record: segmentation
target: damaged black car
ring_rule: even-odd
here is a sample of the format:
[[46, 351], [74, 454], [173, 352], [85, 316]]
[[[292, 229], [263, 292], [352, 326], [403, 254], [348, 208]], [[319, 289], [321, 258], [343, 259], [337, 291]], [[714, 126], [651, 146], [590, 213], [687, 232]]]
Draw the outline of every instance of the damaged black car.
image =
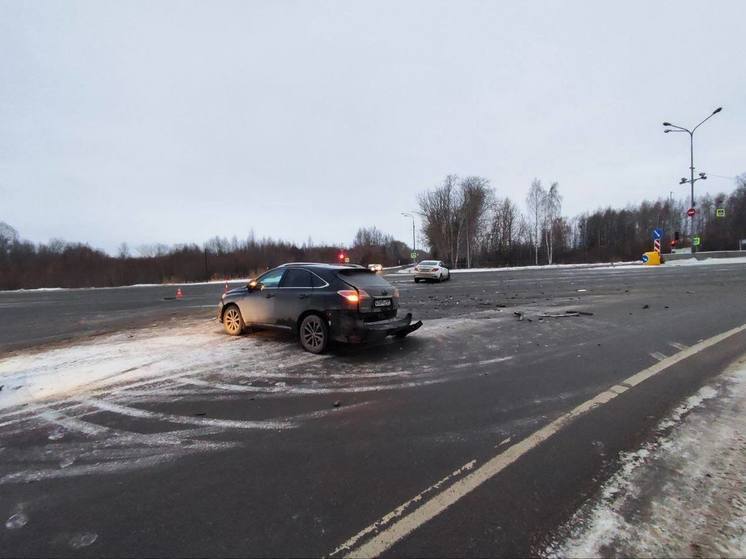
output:
[[296, 334], [303, 349], [316, 354], [323, 353], [331, 340], [354, 343], [379, 339], [389, 336], [403, 337], [422, 326], [422, 321], [413, 322], [411, 313], [398, 318], [399, 291], [382, 277], [369, 269], [354, 265], [338, 265], [314, 263], [293, 263], [283, 265], [268, 271], [245, 286], [225, 292], [219, 304], [218, 316], [227, 334], [237, 336], [244, 332], [247, 327], [266, 327], [290, 330]]

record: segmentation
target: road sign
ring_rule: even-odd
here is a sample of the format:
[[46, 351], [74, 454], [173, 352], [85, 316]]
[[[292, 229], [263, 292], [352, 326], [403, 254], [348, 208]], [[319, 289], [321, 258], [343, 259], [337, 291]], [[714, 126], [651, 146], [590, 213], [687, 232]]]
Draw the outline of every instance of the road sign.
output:
[[642, 261], [643, 263], [647, 263], [649, 258], [647, 254], [643, 254], [642, 257]]
[[412, 259], [416, 259], [417, 257], [417, 253], [415, 252], [411, 252], [410, 256]]
[[349, 263], [350, 262], [350, 258], [348, 256], [344, 257], [344, 263]]
[[660, 254], [661, 252], [661, 243], [660, 239], [655, 239], [654, 242], [654, 250], [658, 253]]
[[694, 216], [696, 212], [695, 208], [689, 208], [687, 211], [687, 215], [690, 217], [694, 217]]
[[696, 236], [692, 237], [692, 245], [695, 246], [699, 246], [701, 243], [701, 239], [699, 236]]
[[725, 209], [723, 208], [717, 208], [716, 211], [716, 217], [725, 217]]
[[652, 236], [653, 240], [657, 240], [661, 239], [665, 231], [661, 228], [654, 228]]

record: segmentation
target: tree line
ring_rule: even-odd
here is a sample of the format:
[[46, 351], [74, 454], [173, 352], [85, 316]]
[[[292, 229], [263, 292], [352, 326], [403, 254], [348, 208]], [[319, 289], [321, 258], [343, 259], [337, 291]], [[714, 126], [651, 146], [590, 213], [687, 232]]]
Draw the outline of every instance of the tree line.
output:
[[113, 256], [84, 244], [58, 240], [37, 244], [21, 239], [17, 231], [7, 224], [0, 222], [0, 289], [5, 290], [50, 287], [107, 287], [148, 283], [189, 282], [252, 277], [283, 262], [297, 261], [337, 262], [341, 253], [352, 262], [377, 263], [390, 266], [410, 262], [410, 248], [374, 227], [360, 228], [348, 250], [338, 246], [315, 246], [311, 240], [300, 246], [285, 241], [268, 238], [256, 239], [252, 233], [245, 239], [214, 237], [202, 245], [189, 244], [170, 247], [162, 244], [137, 246], [133, 251], [125, 244], [120, 245], [117, 256]]
[[[418, 198], [424, 241], [429, 246], [433, 257], [447, 262], [453, 267], [536, 265], [541, 264], [633, 260], [638, 260], [643, 252], [652, 250], [651, 234], [654, 228], [664, 228], [663, 249], [667, 253], [676, 232], [680, 233], [679, 246], [689, 246], [693, 231], [701, 240], [700, 250], [737, 250], [741, 239], [746, 239], [746, 174], [736, 178], [736, 189], [729, 194], [703, 195], [696, 200], [696, 213], [693, 221], [686, 216], [690, 201], [670, 198], [643, 202], [623, 209], [603, 208], [570, 218], [562, 215], [562, 199], [559, 185], [556, 181], [547, 186], [536, 178], [528, 189], [523, 208], [508, 197], [501, 197], [484, 177], [447, 175], [441, 184], [420, 194]], [[717, 216], [717, 209], [724, 210], [724, 216]]]
[[[421, 237], [430, 252], [419, 251], [419, 256], [444, 260], [452, 267], [533, 265], [539, 264], [635, 260], [652, 247], [651, 232], [656, 226], [665, 229], [664, 253], [675, 231], [681, 232], [683, 241], [689, 225], [687, 200], [662, 199], [620, 209], [604, 208], [569, 218], [562, 215], [562, 200], [559, 183], [553, 182], [546, 187], [538, 178], [531, 183], [522, 207], [508, 197], [501, 197], [484, 177], [447, 175], [441, 184], [418, 195]], [[360, 227], [348, 248], [314, 244], [311, 239], [301, 245], [268, 238], [256, 239], [252, 232], [244, 239], [214, 237], [202, 245], [141, 245], [133, 249], [122, 243], [115, 257], [85, 244], [56, 240], [37, 244], [23, 239], [13, 227], [0, 221], [0, 289], [55, 287], [104, 287], [145, 283], [188, 282], [256, 276], [267, 269], [288, 261], [336, 262], [341, 252], [354, 263], [393, 266], [410, 262], [411, 247], [374, 227]], [[742, 175], [731, 194], [705, 195], [698, 198], [693, 227], [702, 240], [701, 250], [738, 249], [739, 240], [746, 239], [746, 175]], [[717, 217], [717, 209], [724, 209], [725, 216]]]

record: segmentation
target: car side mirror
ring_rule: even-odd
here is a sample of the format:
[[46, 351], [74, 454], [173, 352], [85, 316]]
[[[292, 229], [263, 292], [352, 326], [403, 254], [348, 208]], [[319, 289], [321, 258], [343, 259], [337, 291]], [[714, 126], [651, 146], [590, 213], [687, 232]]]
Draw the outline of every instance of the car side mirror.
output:
[[247, 284], [247, 289], [251, 291], [252, 290], [256, 290], [260, 284], [259, 285], [256, 279], [251, 279]]

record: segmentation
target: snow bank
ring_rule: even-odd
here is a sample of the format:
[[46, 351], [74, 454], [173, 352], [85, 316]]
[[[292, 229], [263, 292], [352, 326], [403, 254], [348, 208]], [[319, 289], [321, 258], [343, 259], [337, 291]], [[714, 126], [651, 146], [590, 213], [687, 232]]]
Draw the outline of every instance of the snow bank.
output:
[[736, 264], [746, 264], [746, 256], [741, 257], [725, 258], [708, 258], [700, 260], [692, 258], [681, 260], [674, 260], [665, 262], [664, 266], [668, 267], [689, 266], [704, 266], [713, 265]]
[[[676, 557], [697, 556], [746, 557], [746, 416], [743, 412], [746, 401], [746, 363], [742, 362], [738, 367], [728, 372], [717, 386], [707, 386], [688, 399], [658, 425], [659, 438], [636, 451], [621, 454], [619, 471], [604, 485], [596, 498], [580, 510], [561, 532], [566, 535], [563, 541], [551, 544], [543, 554], [550, 557]], [[603, 445], [598, 441], [597, 446], [602, 453]]]
[[49, 287], [0, 291], [0, 295], [3, 293], [30, 293], [54, 291], [76, 291], [99, 290], [124, 289], [132, 288], [155, 287], [188, 286], [221, 285], [226, 283], [243, 285], [247, 284], [250, 278], [243, 279], [213, 280], [204, 282], [170, 283], [135, 284], [109, 287], [91, 287], [73, 288]]
[[[558, 264], [534, 266], [498, 267], [492, 268], [468, 268], [450, 269], [451, 274], [466, 273], [493, 272], [506, 272], [536, 270], [574, 269], [593, 268], [613, 268], [621, 266], [631, 266], [638, 267], [642, 262], [620, 262], [618, 263], [610, 262], [608, 263], [590, 263], [568, 264]], [[397, 271], [396, 274], [414, 274], [414, 267], [408, 267]]]

